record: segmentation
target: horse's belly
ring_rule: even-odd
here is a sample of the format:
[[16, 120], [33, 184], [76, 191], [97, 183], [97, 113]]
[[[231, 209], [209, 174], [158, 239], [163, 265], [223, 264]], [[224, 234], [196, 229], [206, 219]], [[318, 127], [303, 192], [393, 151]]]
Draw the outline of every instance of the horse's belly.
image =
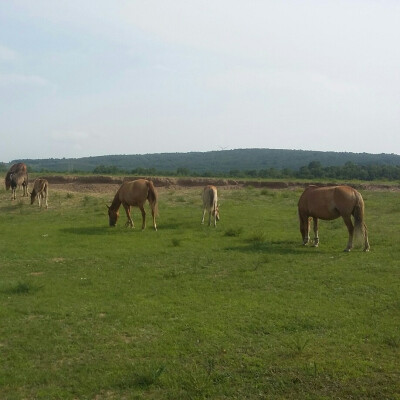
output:
[[338, 210], [334, 208], [330, 208], [332, 209], [320, 210], [310, 210], [309, 215], [314, 218], [318, 218], [324, 220], [332, 220], [336, 219], [340, 217], [340, 214]]

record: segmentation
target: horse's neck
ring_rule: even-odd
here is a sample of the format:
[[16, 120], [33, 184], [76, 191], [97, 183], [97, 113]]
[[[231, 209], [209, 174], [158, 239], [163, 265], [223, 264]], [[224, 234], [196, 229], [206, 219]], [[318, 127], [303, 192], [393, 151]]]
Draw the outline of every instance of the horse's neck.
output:
[[110, 207], [112, 209], [116, 211], [118, 210], [121, 204], [121, 202], [119, 198], [119, 191], [118, 191], [115, 196]]

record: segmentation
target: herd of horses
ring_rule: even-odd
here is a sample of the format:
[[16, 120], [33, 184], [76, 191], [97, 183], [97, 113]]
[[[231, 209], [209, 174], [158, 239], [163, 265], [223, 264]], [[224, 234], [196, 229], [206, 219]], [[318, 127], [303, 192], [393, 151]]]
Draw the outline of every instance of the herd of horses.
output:
[[[298, 212], [303, 245], [307, 245], [310, 241], [310, 223], [312, 218], [313, 222], [314, 239], [312, 243], [314, 247], [318, 247], [319, 243], [318, 224], [318, 219], [327, 220], [332, 220], [342, 217], [348, 231], [348, 241], [345, 251], [350, 251], [353, 247], [354, 239], [361, 238], [364, 252], [370, 250], [367, 228], [364, 221], [364, 202], [360, 193], [352, 187], [343, 185], [322, 187], [309, 185], [301, 195], [298, 202]], [[154, 230], [157, 230], [156, 219], [158, 212], [158, 195], [152, 181], [144, 179], [123, 182], [116, 193], [110, 206], [107, 205], [110, 226], [115, 226], [119, 216], [119, 209], [121, 205], [125, 208], [127, 219], [126, 226], [135, 227], [131, 215], [131, 207], [138, 207], [142, 215], [142, 229], [146, 228], [146, 213], [144, 207], [147, 200], [151, 209]], [[28, 196], [28, 174], [26, 165], [22, 162], [11, 166], [5, 177], [5, 183], [6, 189], [12, 189], [12, 200], [16, 200], [16, 188], [23, 186], [23, 196]], [[212, 217], [214, 228], [219, 220], [218, 196], [216, 186], [208, 185], [203, 190], [202, 196], [203, 206], [202, 224], [204, 224], [206, 212], [208, 212], [208, 226], [210, 226]], [[45, 200], [45, 207], [48, 208], [48, 181], [38, 177], [34, 182], [31, 194], [31, 205], [38, 198], [39, 208]]]
[[[16, 200], [16, 190], [19, 186], [23, 188], [23, 197], [28, 197], [28, 173], [26, 164], [22, 163], [13, 164], [7, 172], [5, 178], [5, 186], [8, 191], [11, 187], [12, 195], [11, 200]], [[47, 180], [41, 178], [37, 178], [34, 182], [32, 192], [30, 192], [31, 200], [32, 205], [35, 201], [37, 197], [38, 199], [39, 207], [42, 207], [43, 199], [45, 202], [45, 207], [48, 208], [48, 184]]]

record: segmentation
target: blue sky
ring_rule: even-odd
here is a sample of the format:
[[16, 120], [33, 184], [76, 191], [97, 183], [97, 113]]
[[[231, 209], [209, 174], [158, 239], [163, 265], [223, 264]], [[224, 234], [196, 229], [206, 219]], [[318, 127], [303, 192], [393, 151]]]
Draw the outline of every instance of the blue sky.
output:
[[242, 148], [272, 148], [379, 153], [400, 153], [400, 17], [400, 3], [396, 1], [347, 0], [317, 1], [219, 0], [121, 1], [10, 0], [0, 2], [0, 162], [24, 158], [54, 158], [122, 154], [201, 151]]

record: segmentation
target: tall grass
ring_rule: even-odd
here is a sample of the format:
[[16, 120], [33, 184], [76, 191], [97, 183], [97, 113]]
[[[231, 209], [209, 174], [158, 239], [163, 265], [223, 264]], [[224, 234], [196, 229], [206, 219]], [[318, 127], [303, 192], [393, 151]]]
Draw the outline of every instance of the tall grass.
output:
[[[199, 189], [160, 190], [159, 230], [126, 229], [124, 212], [115, 228], [108, 227], [106, 208], [113, 194], [103, 194], [52, 192], [48, 211], [29, 205], [27, 200], [11, 203], [8, 192], [0, 189], [0, 363], [0, 398], [9, 399], [95, 399], [202, 399], [207, 398], [230, 399], [321, 399], [326, 398], [399, 399], [398, 363], [400, 348], [399, 245], [397, 235], [400, 212], [397, 192], [363, 192], [371, 246], [369, 255], [357, 249], [348, 254], [342, 252], [347, 242], [347, 231], [342, 221], [320, 222], [320, 248], [302, 247], [296, 208], [299, 191], [265, 191], [253, 188], [241, 190], [220, 190], [221, 219], [216, 228], [201, 225], [201, 199]], [[133, 219], [141, 219], [140, 211], [133, 209]]]

